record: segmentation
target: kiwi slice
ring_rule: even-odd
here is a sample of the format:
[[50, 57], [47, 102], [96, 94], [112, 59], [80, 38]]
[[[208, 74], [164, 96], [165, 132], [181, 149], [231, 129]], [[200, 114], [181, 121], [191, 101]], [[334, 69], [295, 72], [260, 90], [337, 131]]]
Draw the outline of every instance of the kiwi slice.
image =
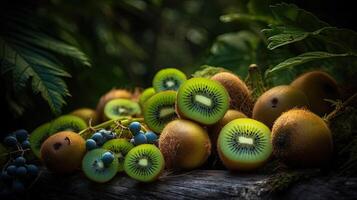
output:
[[181, 84], [187, 80], [187, 78], [185, 74], [179, 70], [174, 68], [165, 68], [167, 69], [163, 69], [156, 73], [153, 80], [153, 88], [154, 88], [156, 92], [158, 92], [166, 90], [177, 90], [180, 86]]
[[152, 88], [148, 88], [143, 91], [139, 98], [139, 104], [143, 107], [145, 102], [152, 96], [156, 93], [155, 92], [154, 88], [150, 87]]
[[228, 169], [235, 170], [240, 170], [247, 171], [255, 169], [263, 165], [269, 158], [272, 152], [271, 135], [269, 128], [261, 122], [252, 119], [246, 118], [240, 118], [232, 121], [223, 127], [218, 138], [217, 144], [219, 155], [223, 163]]
[[131, 116], [140, 115], [141, 111], [140, 107], [138, 103], [127, 99], [115, 99], [110, 101], [105, 105], [104, 109], [104, 113], [105, 119], [118, 119], [119, 117], [126, 116]]
[[85, 121], [81, 118], [76, 116], [70, 115], [64, 115], [59, 117], [52, 122], [50, 127], [49, 134], [51, 135], [58, 132], [63, 131], [72, 131], [77, 133], [86, 128], [87, 128], [87, 125]]
[[124, 159], [126, 155], [126, 154], [135, 146], [126, 139], [122, 138], [120, 139], [114, 139], [110, 140], [103, 145], [102, 148], [112, 151], [114, 153], [118, 160], [118, 172], [120, 172], [124, 171]]
[[154, 95], [145, 103], [144, 112], [144, 119], [146, 123], [149, 127], [152, 130], [157, 133], [160, 133], [167, 123], [177, 118], [179, 118], [178, 117], [175, 111], [176, 91], [163, 91]]
[[164, 168], [164, 158], [161, 152], [155, 145], [148, 144], [144, 144], [135, 147], [129, 151], [125, 158], [124, 165], [124, 170], [130, 177], [139, 181], [145, 182], [149, 182], [154, 180], [158, 178]]
[[102, 183], [106, 182], [110, 180], [116, 175], [118, 168], [119, 163], [117, 159], [114, 159], [112, 163], [108, 166], [105, 165], [102, 160], [102, 155], [107, 152], [108, 152], [108, 150], [100, 148], [99, 149], [95, 149], [88, 152], [87, 152], [82, 161], [82, 169], [84, 173], [89, 179], [94, 181], [97, 182]]
[[32, 150], [36, 157], [40, 158], [40, 151], [42, 143], [49, 137], [50, 130], [51, 124], [50, 122], [43, 124], [38, 127], [30, 134], [29, 138], [31, 150]]
[[177, 93], [177, 108], [178, 112], [181, 117], [190, 119], [205, 125], [210, 125], [215, 123], [221, 119], [229, 108], [229, 95], [225, 88], [217, 81], [204, 78], [192, 78], [181, 85]]

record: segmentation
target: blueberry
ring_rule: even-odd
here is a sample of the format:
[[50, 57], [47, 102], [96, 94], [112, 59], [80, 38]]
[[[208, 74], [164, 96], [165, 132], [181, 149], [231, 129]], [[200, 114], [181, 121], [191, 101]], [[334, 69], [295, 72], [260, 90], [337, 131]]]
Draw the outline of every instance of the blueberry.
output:
[[103, 137], [100, 132], [97, 132], [93, 134], [91, 138], [96, 141], [96, 142], [98, 145], [102, 145], [103, 143]]
[[134, 141], [135, 145], [138, 145], [147, 143], [147, 139], [145, 135], [146, 134], [140, 133], [138, 134], [134, 137]]
[[101, 159], [104, 164], [104, 165], [108, 166], [109, 165], [113, 162], [114, 158], [114, 154], [111, 153], [111, 152], [107, 152], [103, 154], [101, 158]]
[[141, 124], [138, 122], [133, 122], [129, 125], [129, 129], [133, 135], [136, 135], [140, 132], [141, 128]]
[[26, 161], [26, 159], [24, 157], [20, 156], [16, 158], [14, 162], [15, 165], [17, 166], [21, 166], [25, 165]]
[[6, 170], [8, 175], [12, 176], [15, 175], [17, 167], [14, 165], [9, 165]]
[[37, 176], [39, 171], [38, 167], [35, 165], [31, 164], [26, 166], [28, 174], [31, 176]]
[[17, 140], [20, 142], [21, 142], [25, 141], [28, 137], [28, 133], [25, 129], [21, 129], [16, 131], [15, 130], [14, 135], [15, 135]]
[[12, 187], [13, 191], [21, 193], [25, 191], [25, 187], [23, 183], [19, 180], [14, 180], [12, 183]]
[[17, 143], [17, 139], [13, 136], [7, 136], [6, 138], [5, 136], [4, 142], [6, 145], [11, 147], [16, 145]]
[[115, 135], [115, 132], [109, 131], [103, 129], [103, 130], [100, 131], [100, 132], [105, 139], [108, 140], [114, 139]]
[[89, 150], [93, 150], [93, 149], [97, 148], [97, 144], [95, 140], [91, 139], [87, 139], [86, 142], [86, 148], [89, 152]]
[[7, 181], [7, 180], [11, 180], [11, 176], [9, 175], [7, 171], [2, 171], [0, 176], [0, 180]]
[[26, 140], [22, 142], [21, 146], [23, 149], [27, 149], [30, 148], [30, 141], [28, 140]]
[[27, 170], [26, 167], [22, 166], [18, 167], [17, 166], [16, 172], [16, 176], [21, 177], [25, 176], [27, 174]]
[[152, 131], [148, 131], [145, 133], [146, 139], [147, 137], [147, 142], [152, 144], [158, 139], [157, 135], [153, 132]]
[[132, 138], [131, 140], [130, 138], [130, 143], [135, 144], [134, 138]]

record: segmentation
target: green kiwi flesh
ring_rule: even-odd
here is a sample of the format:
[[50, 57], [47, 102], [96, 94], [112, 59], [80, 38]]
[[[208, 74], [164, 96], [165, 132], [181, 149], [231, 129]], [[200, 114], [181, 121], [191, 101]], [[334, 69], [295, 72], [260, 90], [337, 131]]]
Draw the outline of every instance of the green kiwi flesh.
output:
[[105, 119], [109, 120], [110, 119], [117, 119], [124, 116], [136, 116], [141, 114], [141, 110], [139, 104], [136, 102], [126, 99], [115, 99], [110, 101], [105, 105], [104, 109], [104, 113]]
[[149, 127], [152, 130], [157, 133], [160, 133], [167, 123], [168, 123], [173, 120], [178, 118], [178, 117], [175, 111], [176, 91], [164, 91], [157, 93], [150, 98], [145, 104], [144, 111], [144, 118], [145, 122]]
[[139, 104], [143, 107], [144, 107], [144, 103], [152, 96], [155, 94], [155, 89], [151, 87], [152, 88], [148, 88], [143, 91], [139, 98]]
[[105, 166], [101, 159], [103, 154], [108, 151], [108, 150], [100, 148], [99, 149], [95, 149], [88, 152], [87, 152], [82, 161], [82, 169], [85, 175], [91, 180], [97, 182], [102, 183], [106, 182], [110, 180], [116, 175], [118, 168], [119, 163], [117, 159], [114, 159], [112, 163], [108, 166]]
[[115, 156], [118, 160], [118, 172], [120, 172], [124, 171], [124, 160], [126, 155], [134, 146], [133, 144], [128, 141], [128, 139], [122, 138], [120, 139], [113, 139], [106, 142], [102, 147], [103, 148], [109, 150], [115, 154]]
[[51, 123], [49, 122], [44, 124], [43, 124], [38, 127], [31, 133], [29, 137], [30, 145], [32, 151], [35, 155], [36, 157], [40, 158], [40, 151], [42, 143], [50, 136], [49, 131], [50, 131]]
[[167, 69], [163, 69], [156, 73], [156, 74], [153, 79], [153, 88], [154, 88], [156, 92], [158, 92], [166, 90], [177, 90], [183, 82], [185, 82], [187, 78], [185, 74], [179, 70], [174, 68], [165, 68]]
[[132, 178], [139, 181], [146, 182], [150, 182], [156, 180], [164, 169], [165, 163], [164, 158], [161, 152], [155, 145], [148, 144], [144, 144], [135, 147], [129, 151], [125, 158], [124, 165], [125, 172]]
[[190, 119], [202, 124], [209, 125], [213, 124], [219, 121], [225, 114], [229, 107], [229, 95], [227, 91], [219, 82], [212, 80], [204, 78], [193, 78], [186, 81], [179, 89], [177, 95], [177, 110], [180, 116], [184, 118]]
[[271, 135], [270, 129], [267, 126], [260, 122], [252, 119], [246, 118], [240, 118], [232, 121], [223, 127], [219, 135], [217, 145], [219, 155], [223, 163], [228, 169], [233, 170], [237, 170], [248, 171], [256, 169], [263, 165], [269, 158], [272, 152]]
[[86, 128], [87, 128], [87, 125], [85, 121], [79, 117], [71, 115], [64, 115], [57, 118], [52, 122], [50, 127], [49, 134], [51, 135], [58, 132], [65, 131], [72, 131], [77, 133]]

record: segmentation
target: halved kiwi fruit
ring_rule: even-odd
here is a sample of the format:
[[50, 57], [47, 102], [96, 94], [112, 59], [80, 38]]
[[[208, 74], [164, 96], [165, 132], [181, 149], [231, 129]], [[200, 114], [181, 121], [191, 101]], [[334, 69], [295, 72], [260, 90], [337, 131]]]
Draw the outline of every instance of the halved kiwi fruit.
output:
[[177, 93], [177, 102], [176, 107], [178, 112], [181, 117], [193, 120], [202, 124], [209, 125], [213, 124], [220, 120], [225, 114], [229, 107], [229, 95], [227, 91], [219, 82], [212, 80], [204, 78], [192, 78], [183, 83], [179, 89]]
[[155, 92], [154, 88], [150, 87], [152, 88], [148, 88], [143, 91], [139, 98], [139, 104], [143, 107], [144, 107], [144, 103], [152, 96], [156, 93]]
[[132, 178], [139, 181], [146, 182], [150, 182], [156, 180], [159, 176], [165, 167], [165, 163], [164, 158], [161, 152], [155, 145], [148, 144], [144, 144], [135, 147], [129, 151], [125, 158], [124, 165], [125, 172]]
[[115, 99], [110, 101], [105, 105], [104, 110], [104, 118], [107, 120], [113, 119], [117, 119], [123, 116], [136, 116], [141, 114], [141, 110], [139, 104], [136, 102], [126, 99]]
[[320, 116], [324, 116], [326, 114], [330, 112], [335, 108], [325, 99], [336, 100], [340, 98], [340, 91], [336, 81], [328, 74], [324, 72], [320, 71], [313, 71], [304, 74], [295, 79], [290, 85], [295, 88], [301, 90], [307, 97], [309, 101], [310, 105], [310, 110]]
[[218, 138], [217, 145], [218, 152], [222, 162], [227, 168], [231, 170], [235, 170], [248, 171], [256, 169], [262, 166], [269, 158], [272, 152], [271, 135], [270, 130], [267, 126], [260, 122], [252, 119], [246, 118], [239, 118], [241, 119], [236, 119], [230, 122], [222, 128]]
[[253, 111], [253, 118], [265, 124], [270, 128], [272, 127], [275, 120], [284, 112], [296, 107], [299, 108], [304, 107], [309, 108], [309, 102], [305, 94], [299, 90], [287, 85], [283, 85], [281, 86], [277, 86], [272, 88], [264, 93], [260, 96], [255, 104]]
[[160, 133], [167, 123], [177, 118], [179, 118], [178, 117], [175, 111], [176, 91], [163, 91], [158, 93], [157, 93], [150, 98], [145, 104], [144, 109], [144, 118], [145, 122], [151, 130], [152, 130], [157, 133]]
[[120, 139], [114, 139], [110, 140], [103, 145], [102, 148], [109, 150], [115, 154], [115, 156], [118, 160], [118, 172], [120, 172], [124, 171], [124, 160], [126, 155], [134, 146], [133, 144], [128, 141], [128, 139], [122, 138]]
[[108, 152], [108, 150], [100, 148], [87, 152], [82, 161], [82, 169], [85, 175], [91, 180], [97, 182], [102, 183], [106, 182], [110, 180], [117, 174], [118, 166], [118, 160], [114, 159], [112, 163], [109, 165], [105, 165], [102, 160], [102, 155], [107, 152]]
[[177, 119], [167, 124], [163, 130], [159, 138], [159, 147], [164, 156], [166, 165], [167, 168], [192, 169], [197, 168], [204, 164], [211, 152], [211, 143], [208, 135], [206, 130], [202, 127], [196, 123], [188, 120], [181, 119]]
[[72, 131], [77, 133], [86, 128], [87, 128], [87, 125], [84, 120], [76, 116], [70, 115], [64, 115], [55, 119], [51, 124], [49, 132], [50, 134], [51, 135], [58, 132], [63, 131]]
[[230, 108], [233, 109], [242, 111], [245, 115], [250, 116], [251, 116], [253, 107], [254, 105], [253, 100], [251, 96], [251, 93], [246, 84], [239, 77], [234, 74], [227, 72], [220, 72], [211, 77], [212, 80], [215, 80], [222, 84], [225, 88], [229, 94], [230, 98]]
[[156, 74], [153, 79], [153, 88], [154, 88], [156, 92], [158, 92], [166, 90], [177, 90], [183, 82], [185, 82], [187, 78], [185, 74], [179, 70], [174, 68], [165, 68], [167, 69], [163, 69], [156, 73]]
[[81, 118], [89, 125], [89, 121], [91, 120], [91, 125], [96, 125], [98, 122], [98, 117], [96, 111], [92, 109], [88, 108], [80, 108], [71, 112], [70, 114]]
[[43, 124], [38, 127], [30, 134], [29, 138], [31, 150], [32, 150], [36, 157], [40, 158], [40, 151], [42, 143], [50, 136], [49, 131], [50, 131], [51, 123], [49, 122], [44, 124]]
[[282, 114], [275, 122], [272, 131], [272, 142], [274, 150], [274, 155], [288, 165], [295, 167], [321, 167], [327, 164], [331, 157], [333, 149], [332, 136], [331, 132], [324, 120], [317, 115], [307, 110], [301, 109], [293, 109]]

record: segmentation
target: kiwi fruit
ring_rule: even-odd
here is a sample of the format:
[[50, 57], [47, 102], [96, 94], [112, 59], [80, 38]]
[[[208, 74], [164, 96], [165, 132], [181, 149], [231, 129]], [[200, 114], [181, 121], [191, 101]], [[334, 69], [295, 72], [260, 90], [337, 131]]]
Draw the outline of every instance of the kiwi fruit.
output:
[[230, 97], [230, 108], [233, 109], [242, 111], [246, 116], [251, 116], [253, 107], [254, 105], [253, 100], [251, 96], [251, 93], [246, 84], [237, 76], [231, 73], [227, 72], [220, 72], [211, 77], [211, 79], [217, 81], [223, 85], [228, 92]]
[[154, 88], [156, 92], [158, 92], [166, 90], [177, 90], [183, 82], [185, 82], [187, 78], [185, 74], [179, 70], [174, 68], [167, 68], [161, 70], [156, 73], [153, 79], [153, 88]]
[[84, 120], [76, 116], [70, 115], [64, 115], [57, 118], [51, 122], [50, 130], [49, 131], [50, 135], [62, 131], [70, 131], [78, 133], [79, 132], [84, 129], [88, 127]]
[[141, 114], [141, 109], [138, 103], [131, 100], [125, 99], [113, 99], [106, 104], [104, 108], [104, 119], [107, 120], [113, 119], [117, 119], [124, 116], [137, 116]]
[[242, 118], [247, 118], [247, 116], [243, 113], [239, 111], [231, 109], [227, 111], [222, 119], [221, 119], [215, 124], [213, 126], [209, 128], [209, 134], [211, 141], [213, 149], [215, 149], [217, 141], [218, 136], [221, 130], [226, 124], [235, 119]]
[[272, 127], [275, 120], [284, 112], [296, 107], [304, 107], [308, 108], [309, 104], [308, 100], [305, 94], [299, 90], [287, 85], [283, 85], [281, 86], [277, 86], [272, 88], [261, 95], [258, 99], [254, 106], [253, 113], [253, 118], [261, 122], [262, 122], [270, 128]]
[[98, 117], [96, 111], [92, 109], [88, 108], [80, 108], [71, 112], [70, 114], [81, 118], [89, 125], [89, 121], [91, 120], [91, 125], [95, 125], [98, 124]]
[[272, 152], [271, 135], [270, 129], [262, 123], [253, 119], [245, 118], [239, 118], [241, 119], [236, 119], [230, 122], [223, 127], [219, 135], [217, 143], [217, 149], [221, 160], [226, 167], [231, 170], [248, 171], [254, 170], [262, 166], [270, 157]]
[[42, 143], [50, 136], [50, 132], [51, 123], [49, 122], [44, 124], [43, 124], [38, 127], [31, 133], [29, 137], [30, 145], [32, 152], [34, 153], [36, 157], [40, 158], [40, 151]]
[[148, 88], [143, 91], [139, 98], [139, 104], [143, 107], [144, 107], [144, 103], [152, 96], [156, 93], [155, 92], [154, 88], [150, 87], [152, 88]]
[[178, 117], [175, 111], [176, 91], [163, 91], [157, 93], [150, 98], [145, 104], [144, 109], [144, 114], [143, 112], [145, 122], [151, 130], [157, 133], [160, 133], [167, 123], [177, 118], [179, 118]]
[[102, 160], [102, 155], [107, 152], [108, 152], [108, 150], [100, 148], [89, 151], [89, 152], [86, 153], [82, 161], [82, 169], [87, 178], [88, 178], [93, 181], [101, 183], [107, 182], [113, 178], [117, 173], [118, 167], [119, 164], [117, 159], [114, 159], [112, 163], [109, 165], [105, 165]]
[[150, 182], [156, 180], [160, 175], [165, 167], [165, 163], [164, 158], [161, 152], [155, 145], [149, 144], [144, 144], [135, 147], [128, 152], [125, 158], [124, 165], [124, 169], [127, 174], [132, 178], [139, 181], [144, 182]]
[[42, 145], [40, 151], [42, 160], [48, 169], [54, 172], [63, 174], [64, 173], [70, 173], [78, 169], [81, 165], [81, 161], [86, 151], [85, 140], [81, 136], [74, 132], [70, 131], [63, 131], [55, 134], [46, 139]]
[[178, 113], [180, 117], [192, 120], [205, 125], [211, 125], [215, 123], [221, 119], [229, 108], [229, 95], [226, 89], [218, 82], [210, 79], [204, 78], [192, 78], [183, 83], [179, 89], [177, 93], [176, 108]]
[[173, 168], [188, 169], [186, 170], [197, 168], [204, 164], [211, 152], [211, 143], [208, 134], [206, 130], [196, 123], [188, 120], [181, 119], [177, 119], [167, 124], [163, 130], [159, 138], [159, 147], [164, 157], [167, 169]]
[[324, 120], [317, 115], [307, 110], [301, 109], [293, 109], [284, 113], [276, 120], [272, 129], [272, 143], [275, 157], [279, 159], [290, 166], [297, 167], [321, 167], [327, 164], [331, 157], [333, 149], [332, 136], [331, 132]]
[[122, 89], [113, 89], [111, 90], [102, 96], [101, 97], [97, 105], [96, 110], [98, 117], [99, 122], [100, 122], [106, 119], [103, 118], [104, 108], [105, 106], [110, 100], [122, 98], [120, 99], [130, 99], [133, 97], [132, 93], [126, 90]]
[[307, 97], [309, 101], [310, 105], [310, 110], [320, 116], [324, 116], [330, 112], [334, 109], [330, 102], [326, 101], [326, 99], [335, 100], [341, 98], [340, 91], [336, 81], [328, 74], [324, 72], [320, 71], [313, 71], [304, 74], [295, 79], [290, 85], [295, 88], [301, 90]]
[[103, 148], [109, 150], [114, 153], [116, 157], [118, 160], [118, 172], [120, 172], [124, 171], [124, 159], [126, 155], [134, 146], [133, 144], [128, 141], [128, 139], [120, 138], [122, 139], [113, 139], [106, 142], [102, 147]]
[[229, 70], [225, 69], [225, 68], [209, 66], [210, 65], [203, 65], [198, 68], [200, 69], [196, 71], [192, 74], [192, 78], [193, 77], [210, 78], [216, 74], [222, 72], [229, 72]]

